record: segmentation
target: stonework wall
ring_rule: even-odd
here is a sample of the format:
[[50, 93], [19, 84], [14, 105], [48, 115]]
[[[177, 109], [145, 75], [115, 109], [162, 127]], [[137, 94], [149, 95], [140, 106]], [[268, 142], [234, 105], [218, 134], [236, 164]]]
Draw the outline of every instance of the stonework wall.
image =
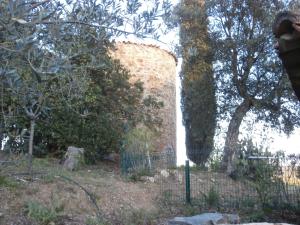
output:
[[133, 82], [139, 79], [144, 83], [145, 95], [151, 94], [156, 97], [164, 103], [164, 106], [161, 110], [160, 116], [163, 120], [163, 124], [161, 130], [161, 134], [156, 144], [157, 151], [162, 151], [171, 146], [176, 154], [176, 67], [177, 61], [175, 56], [171, 53], [156, 46], [152, 45], [139, 44], [128, 42], [118, 42], [116, 45], [116, 50], [111, 53], [114, 58], [119, 59], [121, 64], [127, 69], [129, 70], [132, 75], [131, 79]]

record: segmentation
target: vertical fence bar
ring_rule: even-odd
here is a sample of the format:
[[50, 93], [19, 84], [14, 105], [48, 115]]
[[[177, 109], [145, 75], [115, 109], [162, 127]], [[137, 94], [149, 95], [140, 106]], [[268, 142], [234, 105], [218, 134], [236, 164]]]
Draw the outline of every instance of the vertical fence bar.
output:
[[190, 173], [189, 160], [186, 160], [185, 171], [185, 176], [186, 180], [185, 178], [186, 195], [186, 203], [190, 204], [191, 203], [191, 199], [190, 194], [191, 194], [190, 189]]

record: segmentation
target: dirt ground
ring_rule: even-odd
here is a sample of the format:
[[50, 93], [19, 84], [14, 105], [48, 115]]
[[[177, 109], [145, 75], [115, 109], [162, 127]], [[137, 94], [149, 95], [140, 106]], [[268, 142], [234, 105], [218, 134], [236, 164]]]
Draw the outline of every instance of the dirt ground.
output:
[[[64, 171], [58, 161], [41, 159], [34, 162], [34, 171], [40, 173], [34, 175], [33, 181], [29, 181], [27, 176], [22, 175], [23, 171], [25, 167], [23, 162], [10, 165], [0, 165], [0, 175], [5, 176], [6, 181], [6, 185], [0, 184], [0, 225], [15, 225], [38, 224], [28, 216], [28, 212], [26, 212], [26, 203], [31, 202], [36, 202], [43, 206], [50, 208], [54, 205], [58, 205], [64, 209], [56, 222], [49, 223], [50, 225], [57, 224], [76, 225], [87, 224], [88, 218], [96, 218], [97, 212], [103, 220], [103, 224], [139, 224], [138, 220], [147, 220], [152, 221], [161, 216], [159, 205], [159, 184], [146, 181], [133, 182], [128, 179], [121, 176], [116, 165], [111, 163], [106, 162], [93, 166], [87, 166], [79, 171], [73, 172]], [[96, 205], [92, 202], [95, 199]], [[144, 217], [148, 217], [151, 215], [150, 219]]]
[[[9, 159], [0, 155], [0, 225], [166, 225], [168, 220], [176, 216], [188, 216], [203, 213], [203, 209], [196, 205], [185, 205], [183, 170], [172, 170], [167, 178], [162, 177], [154, 182], [142, 180], [131, 179], [121, 175], [117, 164], [109, 162], [102, 162], [97, 165], [82, 167], [79, 171], [70, 172], [63, 169], [58, 160], [52, 159], [34, 159], [34, 171], [32, 181], [27, 173], [27, 162], [25, 157]], [[237, 182], [229, 181], [225, 175], [202, 172], [191, 172], [192, 187], [199, 187], [199, 189], [194, 188], [193, 193], [201, 196], [208, 193], [211, 187], [222, 186], [220, 187], [230, 186], [230, 191], [225, 188], [219, 193], [221, 201], [223, 195], [228, 196], [233, 190], [242, 195], [249, 194], [251, 190], [247, 187], [242, 186]], [[170, 195], [164, 195], [163, 189], [176, 193], [181, 193], [180, 204], [173, 203]], [[256, 220], [264, 221], [264, 217], [251, 209], [246, 216]], [[54, 208], [55, 214], [51, 219], [42, 222], [41, 218], [51, 217]], [[219, 210], [223, 210], [212, 208], [204, 212]], [[287, 212], [287, 217], [291, 217], [291, 213]], [[275, 220], [280, 221], [281, 215]], [[102, 221], [95, 221], [98, 217]]]

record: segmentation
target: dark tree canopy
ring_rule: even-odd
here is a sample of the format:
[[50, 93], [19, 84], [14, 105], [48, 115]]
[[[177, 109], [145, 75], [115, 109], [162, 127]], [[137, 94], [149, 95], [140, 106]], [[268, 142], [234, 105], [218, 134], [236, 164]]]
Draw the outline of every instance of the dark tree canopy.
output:
[[178, 12], [180, 27], [180, 43], [182, 47], [182, 55], [183, 61], [181, 74], [182, 86], [181, 96], [182, 96], [181, 104], [183, 115], [183, 122], [186, 132], [186, 145], [188, 158], [198, 165], [203, 165], [209, 157], [214, 145], [214, 137], [216, 121], [216, 110], [215, 87], [212, 69], [212, 52], [208, 30], [208, 21], [205, 8], [203, 1], [196, 0], [190, 1], [183, 0], [178, 6]]
[[[143, 99], [143, 86], [141, 82], [129, 83], [130, 74], [115, 60], [111, 59], [108, 52], [113, 46], [113, 37], [118, 35], [135, 34], [141, 37], [149, 35], [154, 36], [155, 28], [158, 24], [153, 22], [159, 17], [168, 15], [171, 5], [167, 0], [162, 4], [154, 1], [153, 8], [141, 9], [142, 5], [137, 1], [128, 2], [107, 0], [70, 1], [48, 0], [33, 1], [29, 0], [6, 0], [0, 2], [0, 58], [1, 62], [0, 71], [1, 104], [0, 123], [0, 143], [5, 139], [7, 149], [21, 151], [22, 149], [28, 150], [27, 146], [29, 142], [29, 153], [43, 154], [50, 151], [57, 153], [69, 145], [75, 145], [86, 148], [90, 159], [94, 159], [105, 152], [117, 151], [124, 134], [125, 130], [132, 129], [139, 123], [154, 127], [160, 124], [160, 119], [149, 112], [160, 109], [161, 105], [155, 98], [150, 96]], [[131, 30], [125, 30], [129, 25]]]

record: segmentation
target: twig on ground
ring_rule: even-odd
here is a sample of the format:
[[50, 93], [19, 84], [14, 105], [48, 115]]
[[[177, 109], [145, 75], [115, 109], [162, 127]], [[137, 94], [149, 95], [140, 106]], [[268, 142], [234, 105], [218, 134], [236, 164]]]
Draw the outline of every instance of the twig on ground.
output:
[[94, 195], [91, 193], [89, 191], [76, 181], [68, 177], [61, 175], [59, 175], [59, 177], [73, 184], [74, 184], [84, 191], [89, 198], [90, 201], [94, 206], [96, 210], [96, 214], [99, 221], [101, 221], [103, 218], [102, 213], [101, 215], [100, 209], [98, 205]]

